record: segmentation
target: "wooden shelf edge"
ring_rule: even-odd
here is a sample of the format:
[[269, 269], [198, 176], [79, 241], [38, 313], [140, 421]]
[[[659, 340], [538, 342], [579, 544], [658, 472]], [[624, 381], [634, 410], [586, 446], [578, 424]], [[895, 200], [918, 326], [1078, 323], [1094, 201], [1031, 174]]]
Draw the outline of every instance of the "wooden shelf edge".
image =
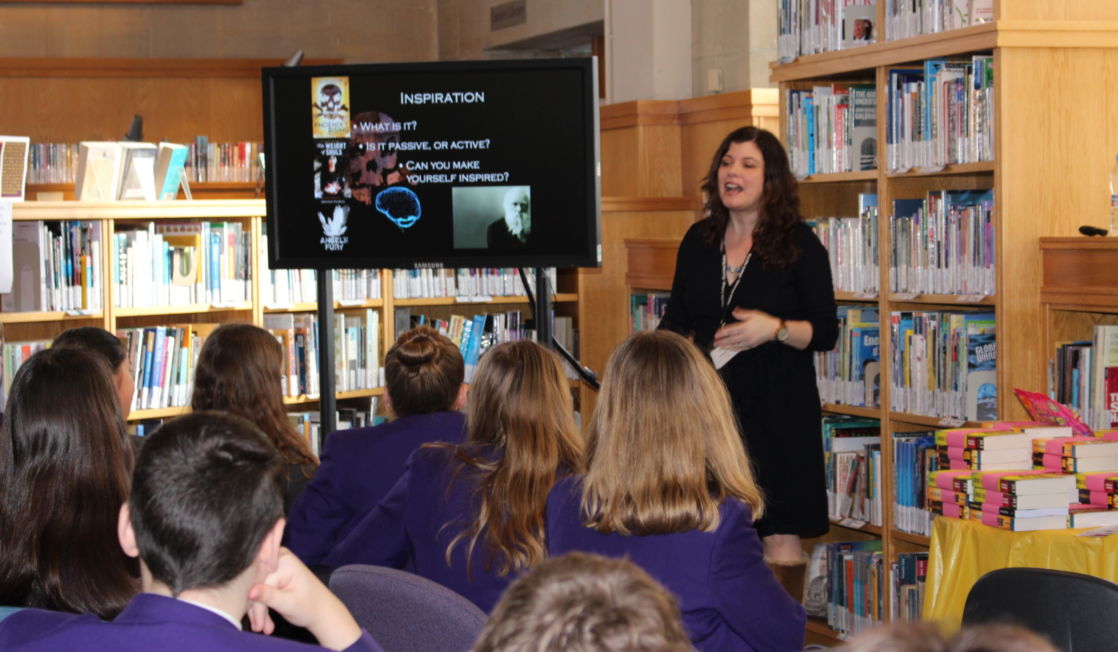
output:
[[978, 162], [950, 164], [941, 169], [931, 170], [918, 169], [902, 172], [888, 172], [887, 175], [890, 179], [911, 178], [944, 176], [965, 175], [983, 173], [993, 173], [995, 169], [995, 163], [991, 161], [980, 161]]
[[[372, 388], [356, 390], [342, 391], [335, 392], [335, 399], [339, 400], [359, 398], [364, 398], [383, 395], [384, 391], [383, 387]], [[295, 397], [289, 396], [285, 396], [283, 400], [284, 404], [290, 406], [316, 404], [320, 402], [321, 396], [314, 396], [300, 395]]]
[[830, 403], [823, 403], [822, 410], [829, 413], [877, 419], [881, 418], [882, 412], [880, 408], [857, 406], [850, 406], [842, 404]]
[[964, 300], [962, 295], [928, 294], [920, 294], [911, 298], [906, 298], [905, 295], [889, 294], [889, 304], [908, 304], [937, 305], [955, 307], [996, 307], [997, 299], [992, 295], [984, 295], [982, 299], [977, 301]]
[[253, 309], [252, 302], [244, 302], [228, 306], [213, 306], [206, 304], [190, 304], [178, 306], [165, 306], [134, 308], [115, 308], [113, 312], [116, 317], [121, 318], [168, 315], [199, 314], [233, 311], [249, 311]]
[[949, 424], [944, 420], [951, 419], [950, 417], [944, 417], [921, 415], [897, 412], [889, 412], [890, 421], [929, 427], [935, 429], [962, 427], [977, 427], [977, 423], [964, 421], [959, 425]]
[[41, 322], [67, 321], [78, 320], [102, 320], [104, 316], [103, 312], [87, 314], [74, 314], [58, 311], [50, 312], [0, 312], [0, 324], [32, 323]]
[[997, 44], [998, 36], [997, 21], [944, 32], [891, 41], [883, 41], [860, 47], [804, 56], [790, 63], [772, 64], [770, 79], [773, 83], [812, 79], [838, 75], [862, 70], [966, 52], [992, 50]]
[[835, 291], [835, 301], [840, 302], [870, 303], [877, 304], [880, 299], [880, 295], [867, 296], [863, 293], [859, 293], [840, 291]]
[[855, 181], [876, 181], [878, 175], [877, 170], [866, 170], [864, 171], [859, 171], [836, 173], [820, 174], [812, 175], [796, 181], [801, 184], [810, 184], [837, 183]]
[[[483, 300], [461, 300], [457, 297], [428, 297], [397, 299], [393, 299], [393, 305], [402, 307], [429, 306], [461, 306], [465, 307], [472, 306], [516, 304], [528, 304], [528, 298], [524, 295], [514, 295], [512, 296], [493, 296]], [[552, 296], [553, 303], [577, 301], [577, 293], [559, 293]]]
[[930, 547], [930, 537], [926, 536], [908, 533], [893, 529], [890, 533], [891, 538], [926, 547]]
[[829, 524], [833, 527], [862, 532], [879, 536], [883, 536], [883, 527], [869, 524], [858, 527], [848, 525], [844, 525], [841, 521], [831, 519]]
[[149, 202], [143, 201], [90, 202], [82, 201], [33, 201], [17, 202], [13, 204], [13, 220], [87, 220], [104, 219], [137, 220], [186, 219], [197, 220], [264, 217], [266, 213], [265, 199], [209, 199], [205, 200], [180, 200]]
[[172, 407], [149, 409], [139, 409], [131, 411], [127, 417], [128, 422], [138, 421], [150, 419], [162, 419], [171, 418], [183, 415], [190, 411], [190, 406], [170, 406]]

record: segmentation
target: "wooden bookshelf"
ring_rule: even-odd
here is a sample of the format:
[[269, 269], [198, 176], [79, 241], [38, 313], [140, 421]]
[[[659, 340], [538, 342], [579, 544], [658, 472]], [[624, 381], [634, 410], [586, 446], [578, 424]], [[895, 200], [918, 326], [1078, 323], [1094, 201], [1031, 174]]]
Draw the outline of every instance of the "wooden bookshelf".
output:
[[[994, 161], [947, 166], [943, 170], [893, 173], [884, 169], [809, 177], [799, 187], [808, 218], [855, 213], [858, 193], [875, 192], [879, 198], [880, 287], [889, 288], [889, 212], [894, 198], [918, 197], [933, 189], [988, 188], [994, 191], [996, 293], [987, 297], [924, 295], [839, 296], [838, 300], [876, 307], [881, 317], [881, 361], [891, 360], [888, 317], [891, 311], [980, 308], [996, 314], [998, 358], [999, 418], [1022, 419], [1026, 415], [1011, 393], [1014, 387], [1045, 391], [1046, 367], [1053, 340], [1082, 335], [1085, 326], [1099, 319], [1118, 324], [1118, 298], [1114, 270], [1118, 265], [1118, 239], [1043, 239], [1074, 234], [1079, 223], [1102, 220], [1107, 211], [1107, 175], [1118, 139], [1118, 108], [1112, 100], [1118, 79], [1118, 4], [1103, 0], [1015, 0], [995, 3], [995, 21], [943, 33], [891, 41], [878, 29], [878, 42], [859, 48], [808, 56], [772, 67], [772, 81], [780, 83], [782, 132], [787, 122], [786, 91], [834, 82], [869, 81], [877, 85], [879, 165], [885, 155], [888, 69], [895, 66], [918, 64], [929, 58], [992, 53], [994, 60], [995, 99]], [[889, 411], [892, 365], [882, 363], [881, 408], [859, 409], [828, 405], [826, 411], [881, 419], [885, 521], [881, 533], [887, 565], [898, 553], [927, 547], [929, 538], [897, 531], [894, 526], [893, 497], [892, 432], [946, 427], [938, 418]], [[884, 3], [879, 3], [877, 25], [885, 26]], [[1038, 239], [1046, 262], [1037, 265]], [[1059, 179], [1058, 191], [1052, 192], [1053, 179]]]

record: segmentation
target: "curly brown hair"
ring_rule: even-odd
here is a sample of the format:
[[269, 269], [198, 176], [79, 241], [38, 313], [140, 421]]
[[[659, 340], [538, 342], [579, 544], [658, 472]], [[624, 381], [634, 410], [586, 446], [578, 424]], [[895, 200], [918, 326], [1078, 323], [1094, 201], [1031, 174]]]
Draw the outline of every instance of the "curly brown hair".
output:
[[795, 261], [799, 254], [795, 241], [795, 226], [803, 221], [797, 189], [797, 182], [791, 171], [787, 155], [781, 143], [771, 132], [751, 125], [737, 129], [726, 136], [715, 152], [708, 173], [700, 187], [705, 197], [703, 209], [708, 218], [703, 224], [702, 238], [711, 246], [720, 246], [729, 220], [729, 212], [720, 199], [718, 189], [718, 172], [724, 157], [732, 144], [754, 142], [761, 152], [764, 165], [764, 188], [760, 218], [754, 231], [752, 252], [760, 260], [771, 267], [784, 267]]

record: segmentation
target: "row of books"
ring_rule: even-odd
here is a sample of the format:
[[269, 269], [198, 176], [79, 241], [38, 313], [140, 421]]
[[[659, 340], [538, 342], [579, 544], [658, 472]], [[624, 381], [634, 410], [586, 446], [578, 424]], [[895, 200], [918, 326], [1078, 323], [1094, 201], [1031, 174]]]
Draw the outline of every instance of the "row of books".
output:
[[[265, 272], [261, 280], [261, 302], [266, 308], [281, 309], [297, 303], [317, 302], [317, 270], [303, 269], [268, 269], [266, 264], [261, 267]], [[332, 293], [334, 301], [344, 305], [349, 302], [363, 302], [382, 298], [380, 269], [342, 269], [331, 270], [332, 282]]]
[[260, 182], [263, 169], [261, 161], [263, 146], [260, 142], [242, 141], [218, 143], [209, 142], [208, 137], [200, 135], [189, 146], [189, 152], [187, 156], [187, 174], [190, 182]]
[[78, 161], [78, 143], [32, 143], [29, 152], [29, 165], [27, 179], [28, 184], [65, 184], [74, 182]]
[[0, 294], [0, 310], [7, 312], [64, 311], [74, 313], [93, 313], [102, 310], [103, 286], [101, 228], [100, 222], [60, 221], [28, 222], [21, 221], [12, 223], [12, 292]]
[[[298, 303], [317, 302], [317, 271], [312, 269], [270, 269], [268, 262], [268, 237], [266, 232], [261, 235], [259, 268], [261, 272], [260, 292], [261, 302], [266, 308], [279, 309]], [[383, 298], [380, 269], [340, 269], [331, 271], [332, 279], [332, 293], [334, 301], [344, 304], [348, 302], [360, 302]]]
[[891, 410], [935, 417], [955, 418], [970, 421], [989, 421], [997, 418], [998, 394], [996, 379], [996, 327], [994, 313], [979, 311], [895, 311], [890, 314], [891, 362]]
[[[401, 333], [420, 325], [428, 325], [449, 338], [459, 346], [466, 364], [467, 382], [471, 379], [478, 360], [490, 347], [504, 342], [525, 339], [536, 340], [536, 330], [529, 320], [523, 320], [519, 310], [491, 313], [479, 313], [472, 316], [454, 315], [445, 318], [432, 316], [422, 313], [414, 313], [410, 307], [397, 307], [395, 317], [396, 332]], [[552, 332], [556, 340], [578, 360], [579, 354], [579, 334], [572, 317], [552, 314]], [[568, 377], [577, 379], [577, 372], [564, 360]]]
[[927, 495], [928, 477], [939, 469], [939, 464], [933, 431], [918, 432], [893, 433], [893, 470], [894, 478], [893, 527], [899, 531], [925, 536], [931, 535], [933, 514], [928, 510]]
[[[425, 269], [393, 269], [393, 294], [396, 299], [451, 297], [481, 299], [494, 296], [525, 296], [523, 285], [517, 268], [459, 268]], [[556, 287], [556, 268], [544, 268], [553, 293]], [[535, 269], [524, 269], [533, 293], [535, 292]]]
[[[334, 315], [334, 325], [335, 391], [342, 392], [372, 389], [383, 385], [383, 369], [381, 365], [380, 310], [365, 309], [354, 311], [340, 311]], [[264, 315], [264, 327], [274, 334], [285, 352], [284, 378], [283, 383], [285, 396], [316, 398], [320, 393], [319, 323], [316, 314], [301, 313], [273, 313]]]
[[824, 217], [815, 219], [813, 229], [828, 252], [834, 291], [855, 293], [869, 298], [876, 297], [879, 291], [880, 279], [878, 262], [879, 246], [877, 194], [872, 193], [861, 193], [858, 197], [858, 217]]
[[822, 432], [829, 516], [834, 521], [857, 527], [866, 523], [878, 526], [883, 525], [881, 468], [881, 443], [880, 422], [876, 420], [837, 416], [826, 416], [822, 421]]
[[154, 409], [188, 405], [194, 380], [194, 371], [202, 342], [219, 324], [187, 324], [119, 329], [116, 334], [124, 341], [131, 359], [135, 391], [131, 410]]
[[1118, 510], [1114, 509], [1114, 493], [1118, 475], [1118, 431], [1101, 431], [1095, 435], [1072, 435], [1072, 427], [1030, 423], [993, 423], [981, 428], [940, 430], [934, 434], [940, 470], [929, 475], [927, 487], [929, 509], [938, 514], [977, 521], [991, 526], [1017, 531], [1105, 526], [1118, 526]]
[[240, 222], [176, 221], [121, 226], [113, 236], [112, 264], [115, 304], [119, 307], [145, 307], [181, 305], [194, 303], [225, 306], [252, 301], [250, 274], [251, 235]]
[[994, 295], [996, 290], [995, 275], [994, 199], [992, 190], [931, 190], [921, 199], [894, 199], [889, 223], [890, 235], [890, 291], [899, 294], [919, 294]]
[[[190, 182], [257, 182], [261, 175], [261, 167], [258, 161], [263, 145], [257, 142], [242, 141], [223, 143], [211, 143], [206, 136], [198, 136], [193, 143], [178, 146], [183, 148], [178, 165]], [[28, 184], [56, 184], [77, 183], [79, 168], [79, 143], [32, 143], [29, 154]], [[172, 185], [164, 188], [173, 195], [161, 195], [160, 199], [174, 199], [178, 192], [177, 176]], [[172, 145], [168, 143], [161, 143], [156, 147]]]
[[1049, 395], [1057, 402], [1075, 408], [1091, 428], [1098, 430], [1118, 427], [1118, 325], [1099, 324], [1092, 327], [1092, 339], [1059, 343], [1049, 366]]
[[885, 0], [886, 35], [888, 40], [894, 40], [966, 27], [992, 21], [994, 17], [993, 0]]
[[892, 588], [892, 620], [921, 621], [928, 567], [929, 552], [899, 552], [895, 561], [890, 564], [890, 577]]
[[778, 57], [781, 62], [790, 62], [801, 56], [867, 45], [877, 40], [877, 0], [780, 0], [778, 10]]
[[853, 305], [840, 305], [837, 310], [839, 334], [835, 347], [830, 351], [814, 353], [817, 383], [822, 401], [854, 406], [877, 407], [880, 402], [880, 331], [877, 310]]
[[656, 330], [666, 310], [670, 296], [669, 292], [635, 292], [630, 294], [630, 329], [632, 333], [642, 330]]
[[883, 603], [884, 583], [882, 543], [880, 539], [815, 543], [809, 560], [805, 585], [804, 608], [807, 615], [826, 618], [827, 626], [845, 636], [855, 635], [883, 621]]
[[798, 179], [817, 174], [846, 172], [877, 169], [877, 150], [876, 87], [872, 84], [832, 84], [815, 86], [810, 90], [787, 90], [788, 113], [787, 138], [790, 166]]
[[993, 55], [974, 55], [966, 60], [928, 59], [919, 67], [890, 69], [887, 84], [886, 166], [890, 172], [898, 173], [916, 169], [933, 171], [948, 165], [993, 160], [994, 110]]
[[27, 341], [3, 341], [0, 345], [0, 406], [6, 405], [7, 399], [11, 384], [17, 369], [29, 358], [35, 353], [50, 346], [50, 340], [31, 340]]

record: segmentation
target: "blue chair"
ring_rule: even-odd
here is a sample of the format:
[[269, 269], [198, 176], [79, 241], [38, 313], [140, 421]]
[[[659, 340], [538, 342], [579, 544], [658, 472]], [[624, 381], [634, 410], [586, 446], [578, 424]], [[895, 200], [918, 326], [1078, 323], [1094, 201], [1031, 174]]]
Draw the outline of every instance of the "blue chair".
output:
[[340, 567], [330, 576], [329, 587], [349, 609], [359, 624], [367, 630], [387, 652], [464, 652], [470, 649], [486, 622], [487, 615], [466, 598], [441, 585], [409, 572], [384, 567], [358, 564]]
[[1118, 639], [1118, 584], [1092, 576], [1057, 570], [1024, 567], [999, 569], [985, 574], [976, 582], [967, 596], [962, 619], [964, 626], [993, 622], [1017, 624], [1047, 637], [1057, 647], [1068, 652], [1083, 652], [1115, 649]]
[[8, 616], [20, 610], [20, 607], [16, 607], [0, 606], [0, 621], [4, 620]]

